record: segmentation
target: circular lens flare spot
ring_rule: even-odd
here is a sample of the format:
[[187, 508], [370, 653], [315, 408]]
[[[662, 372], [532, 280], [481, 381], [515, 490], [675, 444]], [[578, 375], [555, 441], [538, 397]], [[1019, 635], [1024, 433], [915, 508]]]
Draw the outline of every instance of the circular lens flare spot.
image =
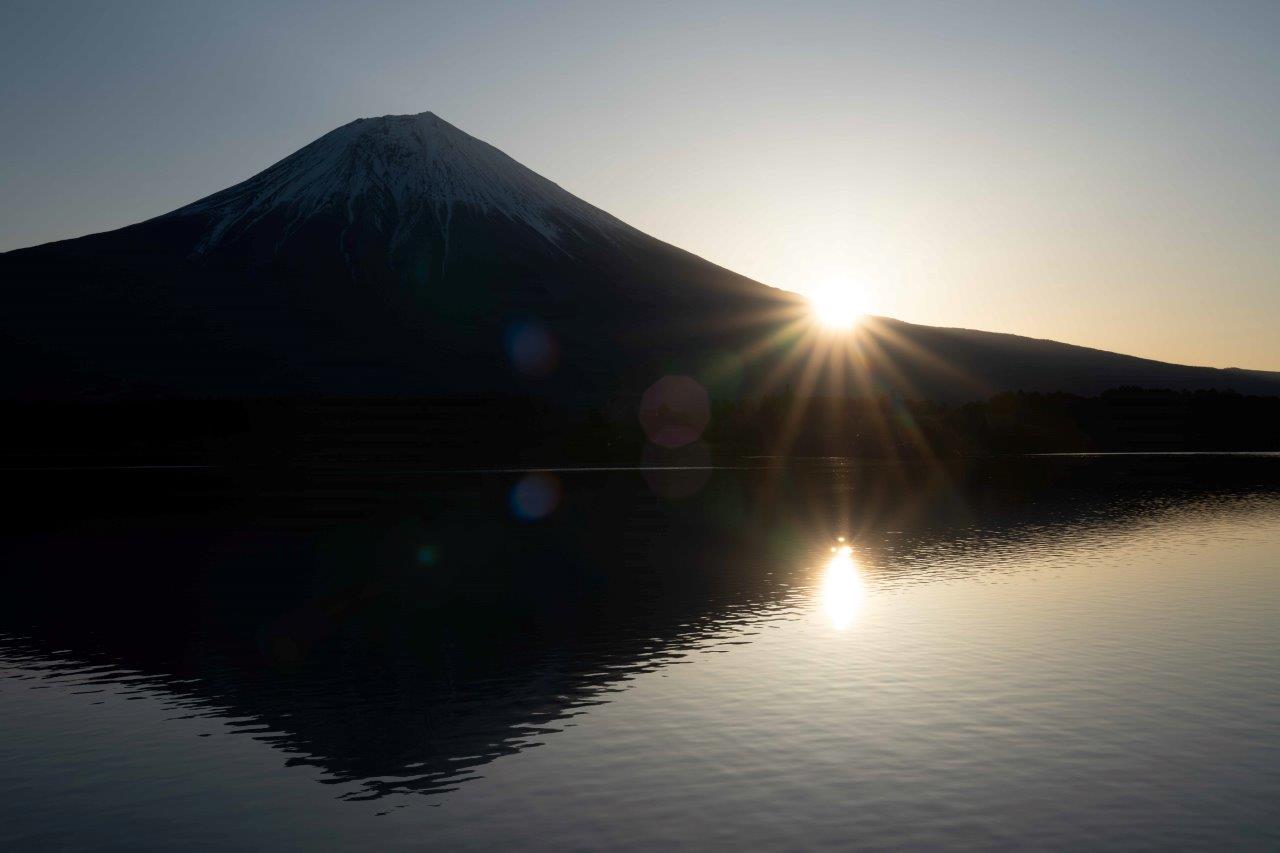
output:
[[646, 435], [652, 443], [668, 449], [680, 448], [695, 442], [707, 428], [710, 418], [710, 403], [706, 389], [696, 380], [686, 375], [668, 375], [658, 380], [644, 392], [639, 409], [639, 418]]
[[558, 506], [561, 496], [561, 487], [558, 479], [549, 473], [533, 473], [523, 478], [512, 488], [509, 499], [512, 511], [520, 520], [531, 521], [541, 519], [551, 514]]
[[558, 346], [555, 338], [545, 327], [533, 321], [513, 325], [508, 331], [506, 339], [507, 352], [512, 363], [519, 372], [527, 376], [537, 378], [546, 377], [554, 371], [558, 358]]

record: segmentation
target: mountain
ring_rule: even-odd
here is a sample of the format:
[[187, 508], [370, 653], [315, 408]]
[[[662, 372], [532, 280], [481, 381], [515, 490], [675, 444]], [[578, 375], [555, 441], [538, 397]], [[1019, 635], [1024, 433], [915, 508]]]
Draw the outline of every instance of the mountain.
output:
[[160, 217], [124, 229], [0, 255], [6, 288], [5, 337], [22, 372], [5, 378], [4, 396], [256, 396], [303, 393], [350, 395], [522, 392], [532, 381], [511, 364], [512, 338], [531, 337], [559, 353], [555, 369], [535, 363], [539, 393], [573, 397], [645, 378], [656, 369], [694, 369], [680, 361], [706, 331], [683, 320], [778, 308], [789, 297], [646, 236], [429, 113], [359, 120], [338, 128], [245, 182]]
[[558, 403], [587, 404], [634, 399], [656, 379], [669, 372], [695, 375], [718, 397], [748, 395], [784, 388], [835, 394], [890, 391], [909, 396], [962, 400], [1014, 389], [1095, 392], [1120, 384], [1280, 393], [1280, 374], [1186, 367], [1016, 336], [918, 326], [875, 317], [846, 339], [834, 340], [808, 323], [801, 297], [747, 279], [640, 232], [430, 113], [358, 120], [336, 129], [248, 180], [159, 217], [123, 229], [0, 254], [3, 300], [0, 399], [239, 398], [298, 395], [345, 396], [535, 395]]

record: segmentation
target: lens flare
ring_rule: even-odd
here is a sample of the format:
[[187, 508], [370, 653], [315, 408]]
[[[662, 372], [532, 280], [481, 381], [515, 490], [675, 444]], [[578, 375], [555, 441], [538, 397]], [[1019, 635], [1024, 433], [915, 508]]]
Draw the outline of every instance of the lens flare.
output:
[[555, 370], [558, 357], [558, 348], [556, 340], [546, 328], [537, 322], [530, 321], [517, 324], [508, 329], [506, 340], [507, 351], [512, 363], [519, 372], [527, 376], [537, 378], [548, 376]]
[[842, 631], [853, 624], [865, 601], [866, 593], [865, 586], [851, 547], [845, 543], [833, 548], [833, 553], [825, 568], [820, 591], [820, 599], [823, 610], [833, 628]]
[[639, 412], [640, 423], [651, 442], [665, 448], [679, 448], [696, 441], [708, 425], [710, 418], [710, 403], [707, 391], [697, 380], [685, 375], [669, 375], [661, 378], [646, 390], [642, 397]]
[[510, 506], [517, 518], [526, 521], [534, 521], [550, 515], [558, 506], [561, 496], [561, 488], [559, 480], [553, 475], [548, 473], [533, 473], [521, 479], [513, 487], [509, 496]]

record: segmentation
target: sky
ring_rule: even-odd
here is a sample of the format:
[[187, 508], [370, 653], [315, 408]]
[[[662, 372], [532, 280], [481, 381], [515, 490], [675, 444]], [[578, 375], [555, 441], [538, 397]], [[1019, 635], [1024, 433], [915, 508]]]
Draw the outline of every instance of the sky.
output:
[[913, 322], [1011, 332], [1178, 362], [1280, 369], [1280, 2], [1131, 2], [615, 3], [32, 2], [5, 0], [0, 53], [0, 251], [100, 231], [147, 219], [245, 179], [340, 124], [358, 117], [431, 111], [643, 231], [768, 284], [808, 293], [840, 291], [868, 311]]

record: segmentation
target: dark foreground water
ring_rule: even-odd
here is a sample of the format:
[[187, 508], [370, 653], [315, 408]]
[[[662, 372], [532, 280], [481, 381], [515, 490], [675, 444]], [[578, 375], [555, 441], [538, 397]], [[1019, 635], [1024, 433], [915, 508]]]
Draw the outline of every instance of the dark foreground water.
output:
[[746, 470], [371, 475], [325, 474], [249, 485], [195, 470], [8, 472], [0, 624], [0, 848], [294, 849], [416, 847], [663, 848], [978, 847], [1275, 849], [1280, 843], [1280, 459], [1265, 457], [1027, 459], [950, 468], [821, 462]]

